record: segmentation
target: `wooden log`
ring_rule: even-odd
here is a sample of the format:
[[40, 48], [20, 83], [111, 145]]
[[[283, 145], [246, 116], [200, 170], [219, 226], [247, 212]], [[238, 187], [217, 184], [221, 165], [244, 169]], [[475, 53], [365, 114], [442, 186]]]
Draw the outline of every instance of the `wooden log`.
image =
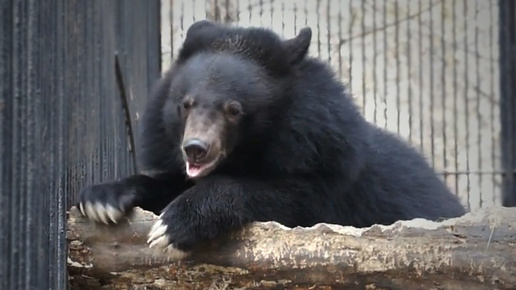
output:
[[110, 227], [85, 220], [75, 207], [69, 212], [67, 236], [69, 249], [68, 265], [71, 289], [314, 289], [516, 289], [516, 208], [492, 207], [466, 214], [462, 217], [440, 222], [417, 219], [397, 222], [390, 226], [375, 226], [361, 229], [324, 224], [319, 224], [310, 228], [287, 228], [275, 222], [255, 223], [239, 231], [197, 249], [187, 258], [181, 261], [174, 261], [148, 248], [146, 241], [147, 234], [157, 217], [151, 213], [137, 208], [127, 222]]

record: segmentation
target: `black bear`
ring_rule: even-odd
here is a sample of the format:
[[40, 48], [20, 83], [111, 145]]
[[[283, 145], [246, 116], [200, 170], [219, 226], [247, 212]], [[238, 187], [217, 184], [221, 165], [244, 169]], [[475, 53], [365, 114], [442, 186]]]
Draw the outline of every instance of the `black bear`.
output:
[[322, 222], [361, 227], [417, 218], [437, 219], [461, 216], [466, 211], [420, 154], [399, 138], [367, 122], [328, 65], [307, 55], [312, 35], [310, 28], [303, 28], [295, 38], [284, 39], [268, 29], [235, 27], [200, 20], [190, 27], [176, 61], [155, 87], [144, 116], [139, 152], [145, 172], [116, 181], [86, 187], [81, 191], [79, 206], [83, 214], [94, 220], [109, 224], [119, 222], [135, 205], [162, 214], [149, 235], [150, 246], [183, 256], [201, 242], [209, 241], [254, 221], [276, 221], [290, 227], [309, 226]]

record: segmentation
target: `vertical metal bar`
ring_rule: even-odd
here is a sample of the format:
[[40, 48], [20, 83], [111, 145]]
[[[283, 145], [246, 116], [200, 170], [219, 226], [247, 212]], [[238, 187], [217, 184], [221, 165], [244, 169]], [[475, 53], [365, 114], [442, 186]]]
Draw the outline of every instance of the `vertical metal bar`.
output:
[[365, 40], [366, 36], [364, 34], [366, 30], [365, 25], [365, 17], [366, 11], [365, 2], [367, 1], [362, 1], [361, 4], [361, 40], [362, 48], [361, 46], [362, 64], [362, 92], [361, 96], [362, 100], [362, 111], [365, 116], [366, 104], [366, 72], [365, 74], [366, 68], [366, 51]]
[[[476, 0], [475, 3], [475, 56], [476, 78], [476, 104], [476, 117], [479, 127], [477, 130], [477, 137], [478, 159], [478, 166], [477, 171], [482, 172], [483, 168], [482, 163], [482, 157], [483, 157], [481, 148], [482, 138], [481, 140], [482, 124], [482, 117], [480, 109], [480, 104], [482, 96], [480, 94], [481, 87], [480, 74], [481, 76], [479, 60], [480, 59], [479, 46], [479, 32], [478, 27], [480, 23], [479, 22], [478, 14], [479, 14], [478, 0]], [[479, 198], [479, 206], [481, 209], [483, 204], [482, 187], [482, 180], [483, 176], [482, 173], [478, 173], [478, 191], [480, 195]]]
[[[195, 15], [196, 5], [197, 0], [191, 0], [190, 4], [191, 4], [192, 13], [192, 17], [194, 22], [198, 20]], [[206, 7], [205, 12], [208, 16], [209, 12], [208, 3], [210, 1], [204, 0], [205, 4], [204, 7]], [[215, 3], [213, 8], [215, 12], [217, 8], [216, 4], [218, 3]], [[183, 1], [180, 2], [184, 3]]]
[[304, 7], [305, 23], [305, 27], [308, 26], [308, 0], [305, 0], [304, 3]]
[[[455, 64], [453, 67], [453, 112], [454, 150], [454, 169], [456, 173], [459, 169], [459, 165], [458, 160], [459, 156], [458, 151], [458, 119], [457, 121], [458, 113], [458, 86], [457, 67]], [[456, 0], [453, 0], [452, 12], [453, 50], [456, 51], [458, 50], [457, 41], [457, 21]], [[455, 192], [458, 196], [459, 192], [459, 175], [455, 173]]]
[[[213, 14], [212, 16], [214, 21], [219, 22], [221, 22], [220, 16], [220, 12], [218, 0], [213, 0], [213, 5], [212, 9], [214, 10], [210, 11], [214, 13]], [[260, 0], [261, 3], [262, 0]], [[193, 10], [192, 12], [194, 12]]]
[[[25, 198], [22, 208], [25, 215], [20, 225], [20, 229], [23, 233], [21, 242], [24, 242], [25, 251], [23, 260], [26, 261], [25, 268], [20, 272], [24, 277], [26, 288], [38, 287], [37, 274], [37, 264], [33, 259], [44, 242], [44, 238], [36, 235], [38, 227], [42, 226], [43, 219], [41, 218], [42, 214], [38, 209], [39, 196], [35, 196], [31, 193], [37, 191], [37, 172], [40, 167], [34, 164], [41, 162], [41, 156], [38, 152], [36, 146], [41, 146], [36, 128], [35, 119], [38, 123], [42, 116], [36, 112], [35, 107], [40, 107], [40, 98], [38, 98], [40, 84], [36, 75], [39, 48], [36, 40], [38, 35], [37, 14], [38, 3], [32, 1], [28, 1], [27, 6], [28, 17], [27, 22], [27, 38], [26, 71], [26, 84], [24, 100], [24, 115], [23, 126], [25, 131], [24, 141], [25, 152], [24, 160], [20, 162], [26, 162], [24, 173], [24, 180], [27, 192], [23, 194]], [[32, 160], [37, 162], [30, 162]]]
[[388, 43], [387, 39], [388, 39], [387, 29], [388, 25], [387, 20], [388, 11], [387, 6], [391, 2], [387, 1], [383, 1], [383, 28], [384, 26], [383, 33], [383, 52], [384, 60], [383, 81], [383, 85], [384, 89], [383, 93], [384, 119], [385, 125], [384, 123], [384, 128], [387, 128], [388, 120], [388, 116], [387, 112], [388, 102], [387, 97], [389, 93], [388, 86], [388, 80], [387, 76], [388, 72], [388, 60], [387, 55], [388, 47]]
[[226, 0], [225, 3], [225, 13], [224, 23], [228, 23], [227, 24], [231, 23], [232, 20], [230, 8], [230, 0]]
[[327, 44], [328, 62], [332, 65], [333, 65], [332, 61], [331, 42], [332, 29], [331, 24], [331, 11], [330, 0], [326, 0], [326, 11], [327, 31]]
[[[442, 121], [442, 127], [443, 149], [443, 168], [446, 172], [448, 170], [447, 149], [447, 129], [448, 131], [446, 116], [447, 109], [446, 106], [446, 100], [448, 99], [447, 84], [447, 79], [446, 75], [447, 69], [446, 55], [447, 51], [446, 46], [446, 41], [445, 16], [446, 14], [445, 3], [443, 0], [441, 3], [441, 45], [442, 65], [441, 78], [442, 86], [441, 99]], [[444, 175], [445, 182], [449, 181], [448, 180], [449, 175]]]
[[514, 135], [516, 128], [514, 123], [515, 121], [514, 114], [516, 113], [515, 104], [515, 89], [516, 75], [514, 67], [515, 65], [515, 54], [516, 34], [513, 32], [516, 25], [516, 6], [514, 1], [507, 1], [499, 0], [500, 10], [500, 60], [501, 102], [502, 140], [502, 164], [504, 173], [503, 180], [503, 197], [502, 204], [505, 206], [516, 206], [516, 187], [514, 183], [515, 157]]
[[249, 22], [251, 22], [252, 16], [252, 3], [251, 1], [253, 0], [248, 0], [248, 4], [247, 8], [249, 16], [248, 21]]
[[[174, 17], [174, 5], [175, 1], [173, 0], [168, 0], [170, 1], [169, 8], [170, 6], [169, 14], [168, 12], [170, 19], [170, 27], [171, 25], [170, 32], [170, 58], [171, 64], [174, 60], [174, 34], [175, 36], [174, 29], [175, 22]], [[160, 7], [160, 5], [157, 6]]]
[[21, 216], [17, 213], [23, 212], [20, 207], [22, 195], [26, 189], [22, 186], [21, 177], [22, 179], [21, 168], [21, 157], [19, 152], [22, 147], [21, 138], [22, 129], [20, 125], [21, 113], [22, 89], [24, 88], [22, 72], [22, 68], [27, 66], [21, 61], [26, 58], [23, 55], [26, 44], [21, 41], [24, 39], [24, 32], [27, 30], [25, 26], [27, 16], [23, 14], [24, 8], [21, 1], [17, 1], [14, 6], [14, 13], [17, 19], [14, 23], [13, 40], [13, 94], [12, 92], [13, 135], [11, 139], [11, 146], [13, 153], [10, 166], [12, 171], [12, 178], [10, 192], [19, 192], [11, 198], [11, 215], [9, 218], [11, 221], [10, 229], [11, 233], [11, 246], [13, 250], [10, 254], [12, 265], [11, 277], [12, 285], [23, 289], [24, 285], [19, 274], [24, 267], [24, 262], [21, 256], [24, 250], [18, 241], [22, 241], [21, 233], [19, 227]]
[[[270, 0], [270, 4], [269, 2], [270, 8], [271, 26], [271, 27], [275, 27], [274, 18], [274, 4], [275, 0]], [[297, 3], [298, 2], [294, 3], [294, 9], [297, 13]], [[297, 21], [295, 21], [295, 26], [297, 23]], [[237, 0], [237, 4], [239, 1]]]
[[[469, 210], [471, 208], [469, 191], [470, 193], [470, 165], [469, 161], [470, 153], [470, 132], [469, 108], [470, 110], [468, 93], [469, 87], [469, 68], [468, 61], [469, 57], [468, 50], [468, 35], [467, 31], [468, 25], [468, 17], [464, 16], [463, 21], [464, 28], [466, 31], [464, 34], [464, 48], [463, 52], [465, 56], [465, 64], [464, 85], [465, 91], [464, 89], [465, 111], [466, 115], [465, 116], [466, 146], [465, 150], [466, 154], [466, 171], [469, 173], [466, 175], [467, 179], [467, 194], [468, 192], [467, 200], [467, 205]], [[465, 15], [467, 15], [468, 11], [468, 5], [465, 1], [463, 7]]]
[[[420, 150], [423, 151], [424, 147], [424, 138], [423, 131], [424, 133], [423, 120], [424, 115], [423, 104], [423, 80], [422, 57], [421, 57], [419, 59], [419, 101], [418, 99], [419, 105], [419, 115], [420, 141]], [[424, 55], [423, 54], [422, 41], [423, 35], [422, 26], [423, 28], [422, 15], [422, 1], [418, 1], [418, 31], [419, 39], [418, 37], [419, 50], [418, 52], [420, 56]]]
[[298, 13], [297, 3], [295, 2], [292, 4], [294, 5], [293, 9], [294, 17], [294, 35], [297, 35], [298, 31], [297, 22], [297, 11]]
[[[400, 49], [396, 49], [396, 96], [397, 118], [396, 122], [398, 136], [400, 133], [401, 104], [400, 97], [400, 64], [401, 62], [399, 53]], [[399, 37], [399, 13], [398, 0], [397, 0], [393, 3], [395, 3], [395, 9], [394, 7], [395, 15], [395, 44], [396, 46], [400, 46]]]
[[378, 120], [377, 113], [378, 115], [378, 97], [377, 72], [376, 72], [378, 51], [377, 36], [378, 36], [377, 29], [377, 1], [374, 1], [373, 4], [372, 12], [373, 16], [373, 32], [374, 30], [373, 37], [373, 68], [374, 66], [373, 73], [373, 95], [374, 109], [373, 120], [374, 124], [377, 124]]
[[430, 80], [429, 84], [430, 90], [430, 94], [429, 98], [430, 102], [430, 112], [429, 116], [430, 124], [431, 162], [432, 166], [435, 167], [435, 131], [434, 124], [435, 120], [434, 103], [434, 69], [434, 32], [433, 9], [434, 5], [430, 2], [429, 16], [430, 40], [429, 64], [430, 68]]
[[337, 46], [338, 52], [337, 50], [338, 56], [338, 69], [339, 77], [342, 81], [343, 78], [342, 71], [342, 45], [343, 39], [342, 28], [343, 24], [342, 19], [343, 21], [342, 13], [342, 9], [340, 6], [341, 2], [339, 2], [338, 11], [338, 27], [338, 41]]
[[[184, 1], [180, 1], [180, 10], [181, 12], [179, 22], [180, 23], [181, 39], [185, 39], [183, 38], [187, 35], [186, 34], [184, 23], [184, 12], [185, 10], [184, 5]], [[208, 13], [207, 8], [206, 9], [206, 16], [205, 16], [207, 19]], [[207, 7], [209, 6], [207, 5], [204, 6]]]
[[259, 0], [259, 12], [260, 24], [263, 25], [263, 0]]
[[282, 21], [282, 34], [284, 34], [285, 30], [285, 18], [286, 20], [285, 13], [285, 4], [283, 1], [281, 4]]
[[350, 20], [349, 31], [348, 29], [349, 55], [348, 63], [349, 71], [349, 90], [350, 94], [353, 94], [353, 43], [353, 29], [356, 17], [354, 13], [353, 4], [354, 1], [349, 1]]
[[12, 206], [14, 197], [11, 193], [13, 179], [12, 172], [9, 168], [12, 163], [13, 155], [13, 149], [11, 141], [13, 138], [14, 130], [13, 105], [14, 97], [12, 94], [14, 90], [14, 30], [15, 20], [18, 16], [14, 12], [14, 1], [0, 1], [0, 8], [3, 13], [0, 19], [0, 32], [3, 36], [0, 40], [0, 82], [0, 174], [0, 255], [0, 289], [15, 289], [13, 278], [13, 269], [17, 260], [12, 260], [11, 253], [14, 247], [12, 243], [12, 235], [16, 233], [11, 231], [12, 220], [11, 218], [13, 210]]
[[[497, 103], [495, 99], [495, 83], [494, 78], [495, 72], [494, 49], [496, 45], [494, 41], [495, 27], [495, 18], [493, 6], [499, 4], [493, 1], [489, 4], [490, 16], [490, 27], [489, 36], [490, 50], [489, 48], [490, 55], [489, 59], [490, 67], [490, 92], [490, 120], [491, 128], [490, 126], [491, 136], [491, 145], [494, 147], [491, 150], [492, 169], [495, 171], [499, 169], [498, 164], [498, 159], [495, 153], [497, 151], [495, 147], [497, 135], [495, 132], [495, 128], [494, 126], [496, 121], [495, 116], [495, 109]], [[492, 185], [491, 192], [493, 193], [492, 198], [493, 204], [497, 204], [496, 197], [496, 174], [492, 174], [491, 179]]]
[[[236, 23], [239, 24], [240, 22], [240, 0], [236, 0], [235, 2], [236, 4], [236, 8], [235, 6], [236, 12]], [[272, 9], [272, 4], [274, 0], [271, 0], [271, 20], [272, 18], [272, 13], [273, 7]]]
[[[68, 284], [67, 273], [67, 256], [66, 233], [66, 212], [69, 207], [66, 196], [71, 194], [64, 190], [65, 180], [62, 180], [64, 173], [68, 171], [66, 167], [69, 165], [69, 160], [65, 145], [68, 139], [68, 134], [69, 130], [68, 123], [68, 119], [66, 113], [61, 113], [59, 116], [57, 131], [59, 138], [57, 138], [57, 156], [56, 160], [57, 168], [57, 173], [55, 177], [57, 185], [56, 193], [59, 197], [57, 201], [58, 220], [57, 227], [57, 245], [56, 250], [57, 254], [57, 273], [55, 273], [58, 278], [54, 284], [56, 289], [66, 289]], [[63, 24], [64, 18], [60, 12], [65, 10], [66, 1], [58, 1], [59, 5], [54, 13], [60, 15], [59, 20], [55, 24], [57, 27], [64, 26], [63, 29], [67, 29], [62, 32], [66, 35], [75, 33]], [[61, 112], [68, 112], [68, 98], [62, 87], [64, 84], [55, 88], [58, 90], [57, 99]], [[56, 68], [59, 74], [66, 71], [62, 61], [57, 61]], [[60, 47], [61, 58], [64, 59], [67, 53], [66, 47]], [[63, 37], [55, 42], [56, 47], [63, 42]], [[42, 20], [47, 22], [47, 19]]]
[[321, 7], [321, 0], [316, 0], [316, 16], [317, 26], [316, 24], [317, 30], [317, 47], [318, 57], [322, 56], [321, 55], [321, 30], [320, 25], [321, 21], [320, 17], [321, 13], [320, 9]]
[[[412, 39], [411, 26], [407, 24], [407, 71], [408, 89], [407, 94], [408, 98], [409, 120], [409, 134], [408, 138], [412, 146], [413, 143], [413, 130], [414, 123], [413, 125], [414, 118], [413, 113], [414, 115], [413, 108], [413, 100], [414, 94], [413, 96], [412, 79], [412, 51], [411, 47]], [[411, 4], [408, 4], [406, 18], [409, 19], [411, 15]]]

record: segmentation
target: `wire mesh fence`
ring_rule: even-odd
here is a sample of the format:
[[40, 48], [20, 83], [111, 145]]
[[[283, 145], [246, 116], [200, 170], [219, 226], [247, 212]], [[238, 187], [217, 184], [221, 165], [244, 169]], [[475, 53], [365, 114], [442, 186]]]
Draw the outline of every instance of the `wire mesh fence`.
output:
[[163, 68], [167, 68], [185, 36], [186, 30], [194, 21], [206, 19], [246, 26], [262, 26], [271, 28], [285, 37], [293, 37], [302, 27], [309, 26], [314, 30], [310, 53], [329, 62], [353, 95], [368, 120], [399, 135], [421, 150], [454, 192], [459, 195], [464, 205], [471, 209], [501, 203], [502, 184], [500, 102], [499, 21], [499, 3], [495, 1], [473, 0], [386, 1], [364, 0], [306, 0], [302, 1], [286, 0], [162, 0], [162, 40]]
[[125, 176], [135, 170], [133, 145], [128, 140], [127, 128], [137, 128], [138, 115], [151, 84], [160, 74], [159, 1], [120, 0], [116, 1], [69, 1], [61, 0], [37, 1], [8, 0], [0, 3], [0, 114], [0, 289], [66, 289], [68, 283], [66, 273], [66, 211], [75, 201], [77, 193], [84, 185]]

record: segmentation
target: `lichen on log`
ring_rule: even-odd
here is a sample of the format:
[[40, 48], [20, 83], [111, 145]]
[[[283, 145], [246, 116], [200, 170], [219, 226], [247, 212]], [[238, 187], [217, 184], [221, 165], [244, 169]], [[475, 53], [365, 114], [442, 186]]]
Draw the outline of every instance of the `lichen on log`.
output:
[[69, 212], [67, 233], [69, 278], [72, 289], [405, 289], [516, 289], [516, 208], [490, 207], [466, 214], [462, 217], [439, 222], [418, 219], [397, 222], [389, 226], [376, 225], [360, 229], [327, 224], [319, 224], [309, 228], [288, 228], [275, 222], [254, 223], [241, 230], [199, 247], [188, 257], [180, 261], [173, 260], [147, 247], [146, 235], [158, 217], [137, 207], [127, 221], [115, 226], [107, 226], [88, 221], [74, 207]]

